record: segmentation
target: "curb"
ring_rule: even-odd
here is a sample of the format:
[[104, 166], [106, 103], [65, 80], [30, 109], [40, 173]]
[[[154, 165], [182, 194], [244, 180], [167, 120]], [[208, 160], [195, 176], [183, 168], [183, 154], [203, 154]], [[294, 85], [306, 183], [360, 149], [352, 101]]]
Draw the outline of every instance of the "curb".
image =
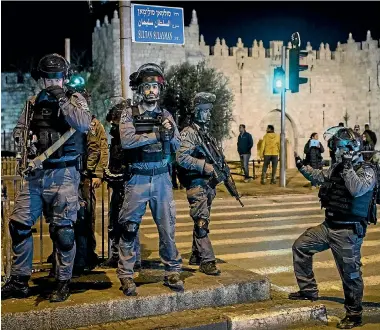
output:
[[260, 329], [277, 329], [300, 323], [304, 323], [312, 321], [318, 321], [325, 325], [328, 323], [326, 307], [323, 305], [317, 305], [319, 306], [282, 309], [274, 311], [250, 314], [224, 314], [227, 318], [228, 330], [237, 330]]

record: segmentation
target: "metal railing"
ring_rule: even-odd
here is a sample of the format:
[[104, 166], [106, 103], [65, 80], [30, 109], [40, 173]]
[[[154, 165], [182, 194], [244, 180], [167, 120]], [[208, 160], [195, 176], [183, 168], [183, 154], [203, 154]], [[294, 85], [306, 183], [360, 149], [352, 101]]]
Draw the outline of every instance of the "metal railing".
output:
[[8, 132], [4, 131], [1, 134], [1, 151], [4, 152], [4, 151], [11, 152], [15, 152], [16, 150], [16, 145], [13, 137], [13, 133], [12, 132]]

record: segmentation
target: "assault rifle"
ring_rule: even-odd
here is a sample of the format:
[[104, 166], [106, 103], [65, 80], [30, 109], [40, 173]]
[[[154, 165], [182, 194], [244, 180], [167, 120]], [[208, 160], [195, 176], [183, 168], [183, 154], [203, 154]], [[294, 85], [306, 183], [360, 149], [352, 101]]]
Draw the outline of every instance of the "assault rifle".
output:
[[[233, 197], [239, 202], [242, 207], [245, 207], [241, 200], [229, 167], [225, 160], [223, 153], [217, 145], [215, 139], [202, 133], [195, 125], [191, 125], [197, 132], [200, 139], [201, 146], [214, 167], [214, 168], [217, 173], [217, 178], [214, 177], [210, 180], [216, 180], [220, 182], [223, 181], [226, 188], [232, 197]], [[213, 154], [215, 154], [217, 159], [214, 158]], [[212, 153], [210, 150], [211, 147]]]

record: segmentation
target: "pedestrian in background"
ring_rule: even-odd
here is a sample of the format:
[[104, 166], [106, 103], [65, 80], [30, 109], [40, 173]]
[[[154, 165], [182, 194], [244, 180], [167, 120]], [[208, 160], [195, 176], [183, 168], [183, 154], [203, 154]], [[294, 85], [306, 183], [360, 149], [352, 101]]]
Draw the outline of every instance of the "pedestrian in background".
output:
[[244, 171], [244, 182], [248, 182], [252, 181], [252, 180], [249, 175], [249, 160], [251, 156], [251, 150], [253, 146], [253, 139], [251, 134], [246, 131], [246, 127], [244, 124], [240, 124], [242, 125], [239, 125], [239, 130], [240, 134], [239, 135], [237, 144], [238, 152], [240, 157], [241, 167]]
[[[321, 169], [323, 168], [322, 159], [323, 161], [322, 153], [324, 152], [324, 148], [318, 138], [318, 134], [315, 132], [311, 134], [310, 138], [307, 142], [304, 147], [305, 159], [304, 164], [310, 166], [314, 169]], [[315, 182], [311, 180], [312, 186], [313, 189], [317, 186]]]
[[260, 155], [261, 159], [264, 159], [263, 170], [262, 168], [261, 184], [266, 184], [266, 173], [270, 162], [272, 166], [272, 173], [271, 184], [276, 184], [276, 173], [280, 148], [280, 136], [274, 132], [274, 125], [267, 125], [267, 132], [264, 136], [261, 145], [260, 151]]

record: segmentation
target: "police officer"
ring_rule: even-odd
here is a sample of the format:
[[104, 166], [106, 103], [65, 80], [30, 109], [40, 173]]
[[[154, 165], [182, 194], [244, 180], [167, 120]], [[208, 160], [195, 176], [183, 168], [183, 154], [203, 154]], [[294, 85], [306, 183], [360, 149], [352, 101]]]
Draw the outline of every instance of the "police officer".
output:
[[189, 262], [192, 265], [200, 265], [199, 270], [208, 275], [218, 275], [222, 272], [216, 267], [216, 260], [210, 239], [208, 235], [209, 231], [210, 213], [212, 202], [216, 194], [215, 186], [210, 186], [209, 181], [214, 172], [214, 168], [207, 159], [205, 152], [200, 144], [200, 137], [198, 131], [203, 131], [204, 134], [209, 134], [208, 129], [211, 117], [211, 111], [216, 98], [214, 94], [202, 92], [195, 95], [193, 116], [191, 124], [183, 129], [181, 133], [181, 145], [177, 155], [177, 162], [179, 166], [179, 176], [187, 192], [187, 198], [190, 205], [190, 215], [194, 222], [192, 252]]
[[93, 115], [89, 130], [86, 136], [87, 147], [86, 154], [86, 158], [84, 162], [85, 169], [82, 173], [81, 180], [79, 187], [80, 209], [75, 229], [75, 233], [77, 249], [74, 266], [74, 275], [80, 275], [86, 268], [92, 269], [98, 264], [98, 257], [96, 253], [95, 227], [96, 211], [96, 199], [95, 190], [101, 186], [102, 182], [103, 171], [108, 165], [108, 143], [105, 129], [98, 119]]
[[42, 81], [44, 89], [36, 96], [26, 102], [28, 107], [31, 111], [30, 125], [25, 129], [29, 121], [25, 117], [25, 108], [14, 131], [16, 141], [22, 139], [23, 132], [32, 132], [33, 138], [31, 145], [28, 149], [30, 159], [42, 153], [72, 127], [77, 130], [58, 150], [42, 163], [42, 168], [35, 170], [32, 174], [25, 178], [25, 183], [16, 201], [15, 207], [10, 217], [9, 227], [12, 240], [12, 246], [14, 255], [10, 278], [2, 288], [2, 299], [27, 297], [29, 292], [28, 282], [32, 271], [33, 247], [32, 227], [43, 211], [48, 223], [50, 234], [55, 246], [56, 268], [56, 287], [50, 297], [51, 302], [65, 301], [69, 295], [69, 284], [72, 274], [73, 264], [76, 250], [73, 226], [77, 218], [78, 204], [78, 187], [80, 179], [80, 158], [84, 151], [84, 134], [88, 129], [91, 121], [91, 117], [86, 100], [78, 93], [68, 94], [64, 86], [64, 81], [69, 78], [70, 70], [68, 62], [61, 56], [57, 54], [51, 54], [43, 57], [38, 64], [37, 72]]
[[337, 327], [341, 329], [350, 329], [362, 324], [362, 310], [363, 282], [361, 268], [361, 248], [368, 224], [376, 221], [376, 201], [377, 183], [376, 172], [372, 164], [364, 162], [361, 154], [362, 144], [361, 138], [352, 129], [343, 127], [332, 127], [325, 132], [324, 136], [328, 143], [328, 147], [333, 150], [336, 161], [326, 172], [303, 165], [301, 158], [296, 155], [296, 164], [301, 173], [309, 180], [319, 183], [321, 186], [319, 195], [322, 207], [326, 209], [324, 222], [318, 226], [309, 229], [297, 239], [293, 245], [293, 255], [294, 269], [300, 291], [290, 294], [289, 298], [295, 300], [318, 300], [318, 291], [312, 268], [312, 258], [315, 253], [331, 249], [342, 280], [345, 298], [346, 317], [339, 322]]
[[[110, 158], [108, 168], [105, 168], [104, 177], [112, 191], [110, 203], [108, 235], [111, 246], [111, 256], [105, 262], [101, 264], [101, 268], [117, 268], [119, 257], [119, 243], [121, 232], [119, 225], [119, 215], [124, 199], [124, 185], [126, 178], [126, 165], [125, 153], [121, 146], [119, 129], [120, 117], [123, 110], [131, 106], [129, 98], [128, 101], [121, 97], [113, 97], [105, 101], [106, 108], [109, 109], [106, 118], [107, 122], [111, 123], [110, 134], [111, 138], [110, 145]], [[137, 233], [135, 241], [136, 263], [135, 261], [134, 270], [136, 271], [141, 268], [141, 258], [139, 237], [139, 233]]]
[[165, 268], [164, 284], [174, 290], [183, 291], [183, 283], [180, 277], [182, 260], [175, 243], [175, 233], [176, 211], [173, 196], [171, 179], [169, 173], [169, 162], [171, 154], [178, 149], [180, 141], [179, 133], [174, 120], [168, 111], [161, 108], [158, 104], [160, 96], [165, 84], [165, 79], [161, 68], [157, 64], [149, 63], [142, 66], [130, 76], [130, 86], [135, 90], [140, 101], [137, 106], [130, 107], [122, 112], [119, 128], [122, 148], [127, 150], [132, 177], [125, 185], [125, 197], [119, 217], [119, 222], [122, 232], [119, 245], [120, 256], [117, 274], [121, 282], [123, 293], [128, 296], [136, 294], [136, 286], [133, 280], [133, 267], [136, 260], [136, 254], [134, 250], [134, 242], [148, 202], [159, 233], [159, 253]]

